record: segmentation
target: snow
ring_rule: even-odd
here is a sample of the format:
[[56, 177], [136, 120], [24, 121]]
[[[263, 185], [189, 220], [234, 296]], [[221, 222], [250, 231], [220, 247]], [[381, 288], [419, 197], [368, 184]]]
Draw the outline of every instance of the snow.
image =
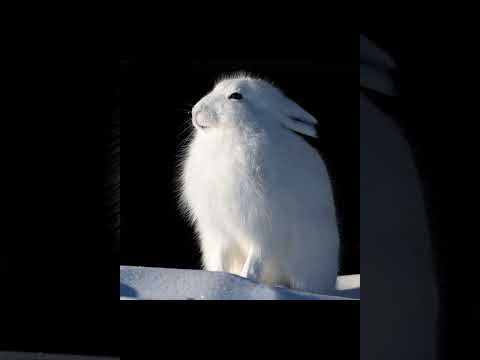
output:
[[120, 266], [120, 300], [127, 300], [360, 300], [360, 275], [339, 276], [337, 280], [337, 288], [325, 294], [316, 294], [292, 290], [280, 287], [267, 286], [233, 274], [222, 272], [212, 272], [200, 270], [195, 270], [160, 268], [125, 266]]

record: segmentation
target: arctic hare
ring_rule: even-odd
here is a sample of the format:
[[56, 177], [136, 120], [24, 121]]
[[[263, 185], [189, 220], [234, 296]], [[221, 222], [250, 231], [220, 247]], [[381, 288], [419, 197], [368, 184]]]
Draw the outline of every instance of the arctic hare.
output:
[[331, 289], [335, 286], [338, 269], [339, 236], [332, 189], [326, 167], [320, 155], [299, 134], [317, 138], [316, 119], [267, 81], [241, 72], [218, 81], [213, 90], [200, 100], [192, 109], [193, 136], [182, 155], [179, 193], [181, 206], [194, 226], [199, 238], [204, 268], [210, 271], [225, 271], [268, 284], [315, 292]]

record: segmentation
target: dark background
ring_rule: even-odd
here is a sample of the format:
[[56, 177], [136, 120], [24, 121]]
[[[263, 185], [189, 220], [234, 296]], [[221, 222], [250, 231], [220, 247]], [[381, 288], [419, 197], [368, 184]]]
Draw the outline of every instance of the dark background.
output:
[[115, 255], [113, 234], [107, 229], [104, 208], [104, 173], [109, 163], [105, 150], [106, 132], [110, 130], [111, 105], [109, 101], [111, 82], [107, 75], [111, 68], [103, 66], [102, 59], [107, 59], [108, 53], [84, 32], [78, 38], [71, 32], [59, 33], [57, 28], [44, 23], [35, 30], [19, 29], [3, 45], [3, 52], [10, 54], [3, 59], [5, 97], [2, 118], [9, 119], [2, 125], [0, 160], [2, 164], [0, 251], [0, 316], [2, 324], [0, 331], [0, 349], [119, 355], [118, 338], [115, 332], [118, 316], [118, 259]]
[[395, 100], [373, 94], [377, 104], [391, 114], [411, 147], [422, 183], [430, 228], [434, 263], [439, 296], [439, 346], [441, 359], [452, 359], [468, 356], [474, 351], [476, 342], [475, 336], [478, 325], [478, 287], [472, 285], [478, 273], [478, 261], [474, 260], [477, 246], [471, 239], [469, 224], [476, 224], [476, 220], [471, 220], [472, 213], [467, 204], [471, 196], [470, 175], [464, 176], [465, 172], [471, 173], [471, 161], [468, 154], [477, 154], [471, 147], [477, 140], [471, 140], [467, 125], [472, 113], [477, 113], [475, 94], [464, 87], [464, 81], [469, 82], [477, 67], [465, 53], [470, 47], [470, 41], [466, 33], [447, 34], [436, 27], [408, 31], [397, 23], [376, 28], [363, 29], [363, 33], [391, 53], [400, 67], [396, 78], [399, 89], [400, 97]]
[[[26, 40], [13, 44], [5, 67], [15, 80], [4, 85], [15, 99], [4, 101], [6, 115], [2, 128], [2, 189], [1, 270], [2, 331], [2, 348], [25, 350], [119, 354], [122, 341], [118, 319], [138, 330], [157, 314], [156, 331], [167, 330], [175, 335], [199, 325], [193, 319], [205, 308], [174, 309], [175, 320], [165, 324], [167, 311], [151, 306], [138, 316], [138, 306], [122, 313], [118, 306], [118, 259], [113, 252], [112, 234], [106, 231], [101, 211], [104, 192], [102, 174], [107, 165], [100, 155], [105, 152], [102, 124], [111, 125], [111, 110], [99, 88], [111, 89], [111, 81], [101, 81], [113, 68], [114, 98], [114, 117], [122, 119], [124, 130], [124, 210], [122, 241], [120, 263], [196, 268], [198, 260], [189, 229], [179, 216], [170, 191], [177, 134], [165, 129], [180, 131], [188, 115], [179, 110], [195, 102], [211, 88], [213, 78], [223, 71], [243, 69], [258, 72], [277, 81], [287, 94], [316, 116], [331, 136], [323, 138], [325, 157], [332, 175], [338, 179], [336, 192], [347, 238], [354, 244], [358, 221], [357, 184], [358, 164], [357, 99], [358, 33], [343, 38], [327, 33], [318, 39], [318, 28], [304, 32], [303, 42], [296, 35], [278, 40], [277, 28], [266, 32], [254, 49], [242, 39], [242, 34], [228, 32], [234, 39], [228, 43], [242, 51], [218, 51], [218, 45], [199, 41], [194, 31], [181, 40], [164, 31], [160, 36], [114, 39], [112, 62], [98, 69], [98, 59], [105, 50], [104, 43], [92, 50], [92, 42], [55, 42], [50, 49], [45, 39], [56, 39], [58, 29], [43, 37], [30, 32]], [[439, 220], [440, 192], [453, 176], [466, 179], [476, 166], [450, 154], [456, 147], [455, 140], [463, 143], [466, 134], [459, 112], [448, 113], [448, 98], [435, 96], [441, 91], [462, 95], [462, 105], [477, 104], [471, 93], [446, 86], [445, 69], [436, 65], [446, 53], [443, 47], [436, 53], [430, 53], [435, 34], [408, 33], [381, 28], [366, 33], [399, 56], [402, 101], [385, 106], [396, 107], [398, 114], [416, 114], [397, 118], [414, 150], [424, 185], [432, 228], [435, 255], [443, 297], [448, 300], [444, 309], [445, 343], [461, 342], [454, 350], [460, 352], [467, 341], [473, 341], [472, 307], [466, 290], [477, 291], [466, 279], [477, 267], [476, 260], [466, 261], [474, 252], [469, 250], [476, 237], [455, 234], [447, 247], [447, 222]], [[312, 319], [312, 313], [322, 314], [314, 323], [328, 319], [336, 325], [341, 314], [323, 304], [307, 309], [302, 319]], [[358, 311], [341, 317], [354, 333], [351, 338], [358, 341]], [[345, 114], [333, 122], [325, 122], [320, 114]], [[333, 337], [342, 340], [346, 328], [339, 325]], [[459, 214], [466, 218], [476, 214], [460, 208]], [[224, 304], [222, 316], [230, 318], [232, 311]], [[317, 92], [329, 99], [319, 106]], [[352, 108], [339, 100], [341, 95], [348, 98]], [[327, 64], [324, 72], [322, 66], [308, 66], [313, 62]], [[297, 326], [298, 316], [287, 317]], [[459, 138], [450, 133], [455, 131], [464, 131]], [[339, 152], [334, 140], [344, 143]], [[216, 303], [208, 314], [219, 311]], [[356, 71], [347, 77], [345, 68]], [[200, 325], [212, 320], [206, 315]], [[352, 91], [343, 89], [337, 82], [341, 82]], [[451, 170], [456, 165], [464, 172]], [[476, 224], [475, 218], [464, 223]]]
[[[248, 304], [244, 316], [238, 303], [214, 303], [209, 311], [207, 302], [157, 302], [150, 307], [142, 303], [120, 306], [118, 298], [118, 272], [119, 256], [118, 235], [111, 227], [114, 218], [111, 203], [106, 207], [105, 175], [111, 168], [112, 119], [123, 122], [124, 204], [121, 256], [132, 257], [122, 263], [180, 267], [197, 267], [198, 260], [190, 230], [179, 216], [169, 187], [173, 178], [173, 161], [178, 143], [176, 131], [182, 128], [187, 115], [178, 109], [197, 100], [211, 88], [213, 79], [224, 71], [243, 68], [271, 77], [292, 97], [317, 116], [326, 130], [325, 148], [329, 139], [343, 141], [341, 152], [336, 145], [324, 150], [333, 174], [343, 181], [345, 229], [355, 236], [358, 218], [357, 191], [357, 95], [340, 87], [340, 82], [352, 90], [357, 87], [357, 33], [301, 41], [295, 36], [279, 36], [277, 27], [259, 31], [255, 47], [249, 37], [228, 33], [234, 37], [223, 46], [207, 44], [195, 30], [181, 38], [168, 27], [149, 36], [142, 35], [120, 43], [114, 38], [113, 48], [96, 33], [88, 34], [82, 26], [78, 37], [43, 24], [20, 39], [13, 37], [4, 42], [4, 88], [8, 90], [2, 108], [4, 112], [0, 143], [2, 167], [0, 246], [0, 289], [0, 349], [53, 352], [120, 355], [128, 345], [139, 350], [132, 333], [152, 333], [157, 353], [173, 340], [182, 340], [182, 349], [207, 325], [212, 323], [212, 317], [230, 322], [216, 326], [217, 333], [235, 323], [253, 318]], [[320, 323], [330, 319], [337, 332], [345, 323], [354, 324], [346, 329], [358, 350], [358, 303], [330, 302], [334, 308], [341, 307], [343, 311], [335, 312], [326, 304], [314, 310], [304, 305], [305, 313], [301, 318]], [[295, 309], [296, 316], [279, 316], [292, 303], [265, 306], [262, 319], [271, 311], [269, 324], [291, 328], [286, 322], [297, 323], [300, 308]], [[321, 121], [321, 116], [332, 113], [336, 105], [343, 116], [329, 123]], [[339, 97], [352, 95], [351, 106], [339, 106]], [[224, 62], [205, 66], [206, 59]], [[353, 128], [337, 136], [341, 126]], [[328, 96], [320, 108], [317, 102], [322, 96]], [[121, 61], [126, 57], [128, 61], [126, 73]], [[315, 65], [326, 62], [325, 71]], [[344, 163], [328, 160], [344, 158]]]
[[180, 213], [174, 195], [174, 182], [179, 145], [192, 128], [187, 111], [212, 88], [216, 78], [226, 72], [245, 70], [271, 79], [289, 96], [317, 118], [320, 124], [319, 150], [326, 162], [333, 181], [342, 238], [342, 274], [359, 273], [358, 212], [358, 102], [356, 90], [358, 78], [358, 40], [354, 36], [342, 38], [322, 38], [322, 51], [302, 52], [300, 57], [275, 56], [268, 53], [245, 51], [241, 56], [209, 57], [166, 57], [164, 51], [151, 49], [148, 43], [126, 38], [115, 39], [118, 75], [116, 79], [114, 116], [122, 121], [122, 169], [123, 177], [122, 205], [122, 221], [120, 263], [126, 265], [137, 265], [196, 269], [200, 267], [200, 254], [191, 229]]

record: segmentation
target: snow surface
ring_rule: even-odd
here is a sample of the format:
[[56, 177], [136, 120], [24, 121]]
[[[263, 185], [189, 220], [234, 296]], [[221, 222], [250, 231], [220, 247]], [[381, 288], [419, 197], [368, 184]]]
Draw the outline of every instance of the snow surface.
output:
[[211, 272], [207, 271], [127, 266], [120, 266], [120, 300], [127, 300], [360, 300], [360, 275], [339, 276], [337, 280], [337, 288], [327, 294], [316, 294], [290, 290], [286, 288], [267, 286], [233, 274], [224, 272]]

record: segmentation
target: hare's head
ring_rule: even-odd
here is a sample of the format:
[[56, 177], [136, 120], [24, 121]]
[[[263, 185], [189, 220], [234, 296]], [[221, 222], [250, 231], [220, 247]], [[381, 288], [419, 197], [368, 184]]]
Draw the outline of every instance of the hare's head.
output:
[[269, 82], [243, 73], [238, 73], [223, 78], [217, 82], [213, 90], [200, 100], [192, 109], [192, 122], [197, 130], [203, 132], [214, 131], [221, 129], [240, 127], [267, 128], [287, 128], [296, 132], [313, 137], [317, 137], [315, 126], [317, 122], [315, 118], [286, 96]]

